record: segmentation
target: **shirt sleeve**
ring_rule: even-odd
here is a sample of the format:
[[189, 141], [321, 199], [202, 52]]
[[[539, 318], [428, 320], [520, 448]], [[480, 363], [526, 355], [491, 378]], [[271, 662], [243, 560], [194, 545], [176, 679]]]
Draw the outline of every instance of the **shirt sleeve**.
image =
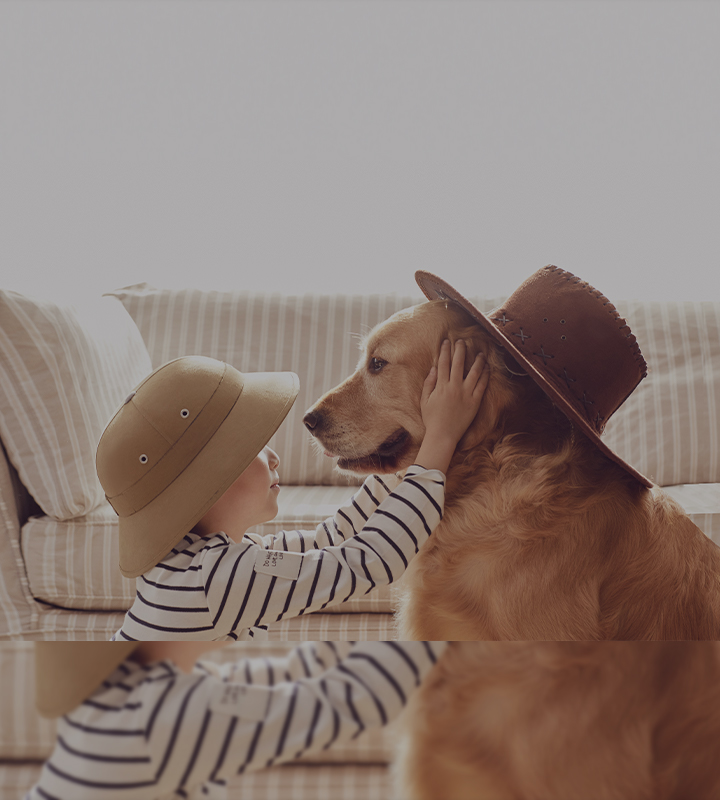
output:
[[352, 738], [366, 729], [384, 725], [396, 717], [443, 651], [446, 642], [362, 642], [354, 645], [346, 656], [334, 666], [315, 675], [269, 685], [226, 681], [213, 676], [188, 676], [165, 701], [162, 714], [158, 715], [149, 745], [154, 762], [165, 766], [165, 771], [183, 777], [178, 789], [188, 791], [207, 781], [224, 781], [239, 773], [268, 767], [295, 759], [305, 754], [322, 751]]
[[340, 508], [332, 517], [328, 517], [313, 530], [291, 530], [263, 536], [253, 533], [244, 534], [246, 539], [267, 549], [282, 550], [292, 552], [305, 552], [309, 550], [340, 544], [360, 531], [381, 502], [401, 483], [401, 478], [393, 474], [384, 476], [374, 475], [368, 476], [360, 488], [345, 505]]
[[397, 580], [440, 521], [444, 502], [444, 476], [442, 472], [415, 466], [407, 470], [405, 477], [393, 491], [377, 504], [367, 499], [374, 509], [368, 516], [359, 502], [356, 513], [363, 523], [359, 530], [357, 519], [345, 529], [346, 537], [341, 543], [302, 552], [267, 549], [246, 540], [223, 548], [207, 550], [202, 562], [202, 577], [216, 637], [238, 638], [238, 631], [323, 609]]

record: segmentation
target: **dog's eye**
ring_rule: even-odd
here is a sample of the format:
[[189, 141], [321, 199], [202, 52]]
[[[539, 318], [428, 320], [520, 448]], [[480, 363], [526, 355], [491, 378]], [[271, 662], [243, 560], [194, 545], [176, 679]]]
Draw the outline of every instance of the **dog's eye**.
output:
[[374, 357], [369, 360], [368, 368], [371, 373], [379, 373], [387, 363], [387, 362], [381, 359]]

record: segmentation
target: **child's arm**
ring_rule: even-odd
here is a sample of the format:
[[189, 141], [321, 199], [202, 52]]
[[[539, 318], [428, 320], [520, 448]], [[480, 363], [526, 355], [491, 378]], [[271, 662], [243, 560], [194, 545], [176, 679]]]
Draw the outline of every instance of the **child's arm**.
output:
[[359, 532], [340, 544], [301, 553], [267, 549], [245, 542], [206, 551], [202, 564], [202, 575], [215, 638], [226, 636], [237, 639], [242, 630], [268, 624], [342, 603], [351, 597], [366, 594], [376, 586], [392, 583], [399, 578], [440, 521], [444, 496], [444, 475], [436, 470], [428, 471], [418, 467], [410, 467], [401, 483], [376, 509]]
[[444, 650], [446, 643], [410, 642], [365, 642], [356, 644], [341, 662], [317, 675], [272, 685], [227, 683], [207, 675], [197, 685], [187, 676], [183, 690], [170, 695], [156, 721], [149, 743], [154, 762], [162, 763], [182, 777], [181, 788], [188, 792], [203, 782], [227, 780], [237, 774], [288, 762], [308, 753], [319, 752], [347, 741], [365, 729], [379, 727], [395, 718]]
[[359, 532], [380, 503], [400, 484], [401, 478], [394, 474], [369, 475], [352, 497], [331, 516], [325, 519], [313, 530], [283, 530], [276, 534], [267, 534], [263, 536], [253, 533], [245, 533], [245, 538], [267, 549], [301, 552], [339, 544]]

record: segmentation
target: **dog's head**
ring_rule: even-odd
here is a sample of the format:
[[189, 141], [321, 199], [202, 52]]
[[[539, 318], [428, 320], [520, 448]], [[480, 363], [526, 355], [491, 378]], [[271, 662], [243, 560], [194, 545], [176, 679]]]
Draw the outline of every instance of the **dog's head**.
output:
[[360, 474], [396, 472], [413, 464], [425, 433], [420, 408], [420, 399], [424, 381], [432, 365], [437, 363], [441, 342], [447, 337], [453, 342], [462, 337], [468, 343], [465, 368], [466, 373], [479, 351], [485, 354], [490, 374], [489, 382], [478, 414], [458, 446], [458, 450], [468, 449], [480, 443], [496, 426], [499, 413], [514, 397], [513, 371], [523, 372], [473, 319], [456, 303], [445, 301], [431, 301], [398, 312], [372, 330], [362, 342], [362, 355], [354, 373], [342, 383], [325, 394], [305, 413], [304, 422], [326, 454], [338, 457], [338, 468]]

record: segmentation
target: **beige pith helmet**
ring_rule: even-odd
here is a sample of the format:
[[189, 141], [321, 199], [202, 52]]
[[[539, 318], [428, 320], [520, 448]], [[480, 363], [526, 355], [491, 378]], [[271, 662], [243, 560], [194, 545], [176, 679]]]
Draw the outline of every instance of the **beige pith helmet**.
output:
[[289, 412], [299, 391], [299, 378], [293, 373], [242, 373], [224, 362], [200, 356], [181, 357], [158, 368], [138, 385], [109, 422], [99, 441], [96, 460], [97, 472], [107, 498], [119, 517], [119, 563], [121, 574], [133, 579], [156, 565], [208, 511], [265, 446]]
[[43, 717], [56, 717], [64, 715], [76, 707], [92, 694], [100, 685], [138, 646], [138, 642], [35, 642], [35, 653], [36, 708]]

